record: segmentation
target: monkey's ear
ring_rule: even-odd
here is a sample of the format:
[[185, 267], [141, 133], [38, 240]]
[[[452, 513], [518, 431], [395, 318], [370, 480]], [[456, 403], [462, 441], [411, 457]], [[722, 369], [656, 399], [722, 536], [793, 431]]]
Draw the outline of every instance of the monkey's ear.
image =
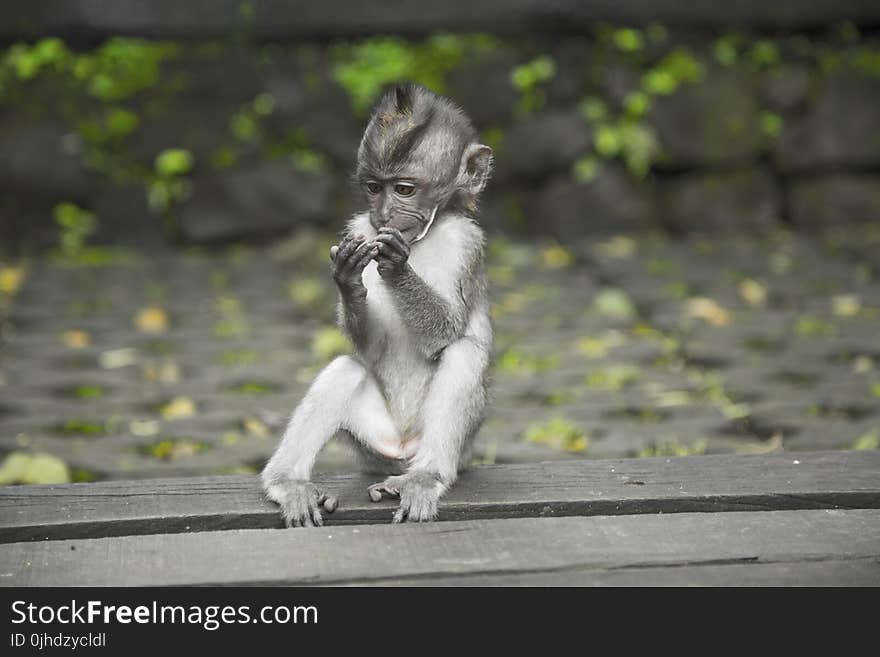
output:
[[459, 177], [459, 186], [467, 193], [473, 196], [480, 194], [488, 181], [492, 167], [493, 152], [490, 147], [482, 144], [473, 143], [466, 148], [462, 156]]

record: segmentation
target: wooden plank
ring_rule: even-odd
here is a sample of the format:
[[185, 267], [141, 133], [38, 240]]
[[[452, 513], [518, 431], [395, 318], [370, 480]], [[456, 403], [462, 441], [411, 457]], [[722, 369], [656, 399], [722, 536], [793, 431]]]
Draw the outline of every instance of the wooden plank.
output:
[[760, 568], [749, 581], [768, 584], [791, 583], [791, 571], [805, 575], [804, 585], [821, 581], [810, 573], [810, 564], [820, 564], [824, 583], [877, 584], [880, 572], [880, 509], [698, 513], [552, 518], [522, 518], [405, 525], [375, 525], [295, 530], [241, 530], [5, 544], [0, 547], [0, 581], [5, 585], [33, 586], [222, 584], [355, 585], [378, 583], [434, 583], [453, 576], [460, 583], [498, 575], [505, 584], [523, 578], [531, 584], [559, 583], [562, 575], [574, 572], [577, 584], [619, 583], [618, 574], [630, 570], [627, 583], [651, 585], [657, 570], [659, 582], [668, 582], [672, 569], [683, 568], [676, 583], [741, 584], [741, 572], [753, 566]]
[[402, 578], [369, 581], [371, 586], [426, 586], [430, 587], [449, 586], [536, 586], [547, 587], [600, 586], [624, 587], [635, 586], [773, 586], [784, 587], [807, 586], [880, 586], [880, 568], [875, 557], [859, 559], [761, 563], [689, 565], [664, 565], [645, 567], [599, 568], [574, 568], [558, 572], [527, 573], [523, 572], [425, 577], [416, 579]]
[[[670, 458], [591, 460], [479, 467], [467, 472], [440, 505], [440, 520], [551, 516], [836, 508], [880, 508], [880, 451], [825, 452], [747, 456], [726, 455]], [[0, 542], [218, 530], [281, 527], [277, 508], [263, 499], [256, 477], [230, 476], [46, 486], [0, 487]], [[318, 482], [339, 498], [340, 508], [326, 520], [330, 525], [390, 522], [395, 502], [370, 503], [365, 489], [378, 478], [355, 473], [322, 477]]]

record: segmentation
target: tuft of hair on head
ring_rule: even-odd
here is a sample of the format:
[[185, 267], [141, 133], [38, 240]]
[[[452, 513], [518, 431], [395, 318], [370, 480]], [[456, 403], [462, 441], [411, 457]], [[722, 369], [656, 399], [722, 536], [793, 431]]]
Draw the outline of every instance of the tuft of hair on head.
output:
[[458, 106], [449, 99], [439, 95], [420, 85], [410, 82], [395, 85], [385, 91], [373, 110], [358, 152], [359, 164], [367, 164], [376, 173], [390, 173], [401, 164], [406, 155], [413, 152], [420, 142], [428, 133], [442, 132], [446, 141], [459, 148], [459, 154], [465, 145], [476, 138], [476, 132], [471, 123]]
[[[463, 157], [468, 149], [477, 144], [477, 133], [470, 120], [455, 102], [418, 84], [407, 82], [392, 86], [385, 91], [373, 110], [358, 151], [358, 163], [355, 180], [363, 183], [370, 179], [384, 179], [396, 177], [407, 166], [421, 167], [424, 174], [428, 175], [438, 202], [469, 210], [474, 207], [475, 197], [483, 188], [471, 181], [463, 188], [459, 176]], [[492, 161], [487, 159], [483, 177], [483, 185]], [[480, 146], [490, 154], [491, 148]]]

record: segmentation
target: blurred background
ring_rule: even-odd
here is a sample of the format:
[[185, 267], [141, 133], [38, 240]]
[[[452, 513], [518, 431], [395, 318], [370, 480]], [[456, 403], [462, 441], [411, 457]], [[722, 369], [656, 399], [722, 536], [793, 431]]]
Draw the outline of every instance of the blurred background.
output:
[[[450, 96], [466, 110], [496, 154], [496, 170], [479, 215], [490, 237], [488, 250], [497, 336], [493, 409], [477, 441], [476, 463], [815, 449], [878, 449], [880, 432], [880, 5], [875, 2], [745, 2], [469, 0], [441, 4], [216, 0], [6, 0], [0, 9], [0, 484], [257, 472], [276, 444], [279, 427], [324, 363], [351, 348], [334, 325], [335, 292], [327, 266], [327, 250], [361, 200], [348, 183], [359, 138], [372, 103], [389, 83], [411, 79]], [[355, 462], [340, 444], [330, 443], [319, 461], [319, 470], [351, 470]]]

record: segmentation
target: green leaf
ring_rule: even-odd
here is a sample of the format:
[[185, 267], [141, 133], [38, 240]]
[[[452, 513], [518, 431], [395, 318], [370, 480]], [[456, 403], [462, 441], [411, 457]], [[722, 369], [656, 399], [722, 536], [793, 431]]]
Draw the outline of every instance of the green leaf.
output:
[[256, 97], [252, 103], [253, 110], [257, 115], [264, 116], [271, 114], [273, 112], [275, 105], [275, 99], [270, 93], [261, 93]]
[[616, 46], [621, 50], [625, 52], [631, 52], [641, 50], [643, 46], [642, 34], [638, 30], [627, 28], [615, 30], [612, 37]]
[[604, 157], [609, 158], [614, 157], [621, 150], [621, 142], [619, 133], [613, 126], [605, 124], [598, 127], [595, 138], [595, 147], [597, 152]]
[[777, 64], [780, 58], [778, 49], [772, 41], [766, 40], [758, 40], [754, 45], [750, 53], [749, 57], [753, 65], [757, 68], [766, 68]]
[[596, 296], [593, 303], [593, 307], [599, 314], [624, 319], [630, 319], [636, 316], [636, 310], [635, 306], [629, 297], [624, 291], [617, 288], [603, 288]]
[[783, 123], [783, 120], [781, 116], [773, 112], [767, 111], [762, 111], [760, 115], [760, 120], [762, 129], [765, 134], [771, 137], [778, 137], [781, 131]]
[[635, 118], [643, 116], [647, 112], [650, 107], [650, 98], [647, 94], [640, 91], [636, 91], [627, 95], [624, 101], [624, 106], [626, 113], [630, 116]]
[[4, 460], [0, 467], [0, 485], [17, 484], [55, 484], [66, 483], [70, 481], [70, 473], [68, 467], [61, 459], [46, 453], [29, 454], [20, 452], [12, 452]]
[[599, 122], [605, 119], [608, 114], [607, 108], [603, 100], [597, 97], [588, 97], [581, 101], [578, 106], [579, 111], [584, 118], [591, 122]]
[[526, 431], [526, 440], [533, 442], [547, 445], [560, 450], [572, 452], [585, 452], [589, 445], [589, 441], [585, 433], [564, 418], [554, 418], [543, 425], [533, 425]]
[[880, 448], [880, 432], [876, 431], [870, 431], [857, 439], [852, 446], [852, 450], [875, 450]]
[[587, 183], [594, 179], [598, 173], [599, 161], [595, 156], [586, 156], [578, 159], [573, 166], [573, 175], [576, 181], [580, 183]]
[[122, 108], [113, 108], [109, 113], [106, 120], [107, 131], [112, 138], [121, 138], [126, 136], [135, 130], [139, 123], [139, 117], [134, 113]]
[[191, 171], [194, 164], [194, 157], [190, 151], [183, 149], [167, 149], [158, 154], [155, 160], [155, 167], [156, 171], [160, 176], [167, 177], [172, 177], [186, 174]]
[[731, 66], [736, 62], [738, 55], [735, 40], [732, 36], [726, 36], [718, 39], [713, 45], [713, 53], [716, 59], [722, 64], [726, 66]]

